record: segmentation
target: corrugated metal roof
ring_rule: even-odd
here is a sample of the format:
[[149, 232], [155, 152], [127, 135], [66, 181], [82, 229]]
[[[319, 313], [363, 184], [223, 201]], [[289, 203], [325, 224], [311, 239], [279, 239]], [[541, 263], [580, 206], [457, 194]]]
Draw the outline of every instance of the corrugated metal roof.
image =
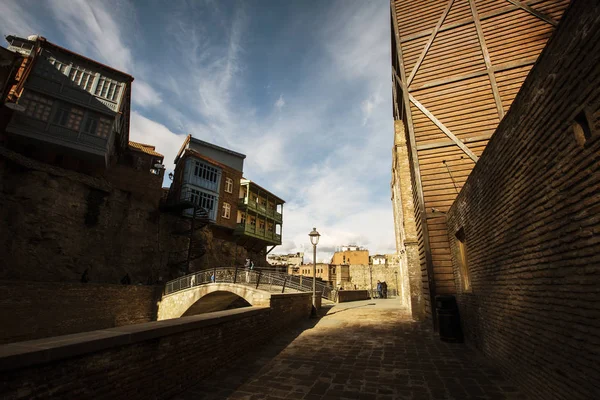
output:
[[144, 152], [145, 153], [154, 156], [160, 157], [164, 157], [163, 155], [155, 151], [155, 146], [136, 142], [130, 141], [129, 140], [129, 145], [132, 149]]

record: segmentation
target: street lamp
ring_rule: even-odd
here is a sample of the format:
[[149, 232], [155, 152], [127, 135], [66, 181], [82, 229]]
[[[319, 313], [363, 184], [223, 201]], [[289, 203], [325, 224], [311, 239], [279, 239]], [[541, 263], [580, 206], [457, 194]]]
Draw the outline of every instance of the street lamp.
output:
[[315, 227], [309, 234], [310, 240], [313, 247], [313, 287], [312, 302], [313, 306], [311, 311], [311, 315], [316, 316], [316, 249], [320, 236]]

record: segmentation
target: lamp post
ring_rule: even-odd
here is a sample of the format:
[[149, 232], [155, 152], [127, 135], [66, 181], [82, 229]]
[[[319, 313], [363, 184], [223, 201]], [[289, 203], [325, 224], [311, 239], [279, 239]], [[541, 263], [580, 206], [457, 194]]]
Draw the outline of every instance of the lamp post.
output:
[[310, 240], [313, 247], [313, 285], [312, 302], [313, 306], [312, 308], [311, 315], [316, 316], [316, 258], [316, 249], [319, 239], [320, 235], [314, 227], [313, 229], [309, 234]]

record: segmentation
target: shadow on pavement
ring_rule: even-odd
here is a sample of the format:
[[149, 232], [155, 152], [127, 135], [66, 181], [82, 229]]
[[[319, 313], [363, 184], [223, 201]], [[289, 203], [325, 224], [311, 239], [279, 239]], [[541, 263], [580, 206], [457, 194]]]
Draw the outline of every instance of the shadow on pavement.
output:
[[336, 305], [327, 304], [322, 306], [316, 318], [310, 318], [302, 321], [296, 326], [280, 332], [274, 332], [274, 338], [252, 349], [229, 365], [221, 367], [212, 374], [202, 378], [199, 384], [190, 388], [184, 393], [174, 396], [171, 400], [194, 399], [225, 399], [237, 391], [239, 387], [250, 381], [268, 364], [297, 338], [302, 332], [312, 329], [327, 312]]

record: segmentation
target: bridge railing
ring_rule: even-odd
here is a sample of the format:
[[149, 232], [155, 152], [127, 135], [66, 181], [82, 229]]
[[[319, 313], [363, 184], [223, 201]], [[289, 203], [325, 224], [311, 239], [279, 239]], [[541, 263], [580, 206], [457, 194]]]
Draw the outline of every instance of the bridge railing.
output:
[[[282, 272], [251, 270], [243, 268], [222, 267], [195, 272], [167, 282], [165, 288], [165, 294], [169, 294], [197, 286], [213, 283], [230, 283], [251, 286], [265, 291], [281, 293], [290, 292], [312, 292], [312, 278], [302, 276], [292, 275]], [[326, 299], [332, 300], [332, 289], [328, 284], [321, 282], [316, 282], [316, 293]]]

